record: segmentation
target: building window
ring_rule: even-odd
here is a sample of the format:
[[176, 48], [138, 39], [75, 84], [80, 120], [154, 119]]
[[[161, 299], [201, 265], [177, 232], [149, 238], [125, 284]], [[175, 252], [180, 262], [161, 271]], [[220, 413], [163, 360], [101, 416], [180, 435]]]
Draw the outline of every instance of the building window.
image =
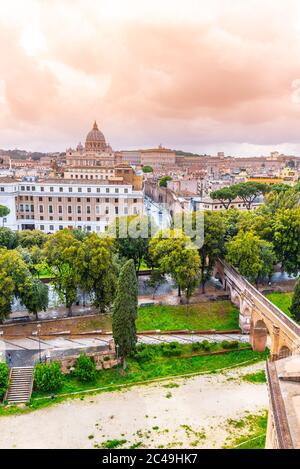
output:
[[128, 189], [126, 187], [124, 190], [124, 193], [128, 193]]
[[90, 198], [87, 198], [87, 202], [89, 203], [90, 202]]
[[92, 213], [91, 212], [91, 207], [89, 206], [86, 207], [87, 213], [88, 214]]
[[81, 217], [80, 216], [76, 218], [78, 219], [76, 220], [81, 221]]
[[50, 190], [51, 193], [52, 191], [53, 193], [54, 189], [51, 185]]
[[25, 186], [21, 186], [21, 191], [25, 191]]
[[109, 193], [110, 191], [110, 189], [108, 188], [106, 188], [106, 193]]
[[43, 192], [44, 192], [44, 187], [40, 187], [40, 191]]
[[109, 207], [106, 207], [105, 210], [105, 214], [109, 214]]
[[119, 188], [115, 188], [115, 193], [119, 193]]
[[97, 192], [100, 193], [100, 188], [97, 188]]
[[61, 192], [63, 192], [63, 187], [60, 187], [59, 190]]
[[39, 197], [39, 198], [40, 203], [43, 199], [42, 197]]
[[77, 198], [77, 202], [81, 202], [81, 198]]
[[39, 207], [39, 212], [42, 213], [44, 212], [44, 208], [41, 204]]
[[137, 199], [135, 199], [137, 198], [133, 199], [133, 203], [137, 203]]
[[91, 188], [89, 186], [87, 189], [87, 192], [91, 192]]
[[62, 202], [62, 198], [60, 197], [58, 197], [58, 202]]
[[68, 197], [67, 200], [69, 202], [71, 202], [72, 199]]
[[59, 225], [59, 230], [63, 230], [63, 226], [61, 225]]
[[68, 206], [68, 213], [71, 214], [72, 212], [72, 206]]
[[70, 187], [68, 188], [69, 192], [72, 192], [72, 187]]
[[87, 217], [87, 221], [91, 221], [91, 217]]
[[77, 206], [77, 214], [81, 214], [81, 206]]
[[36, 188], [34, 187], [36, 186], [32, 186], [32, 191], [35, 191]]
[[44, 231], [44, 225], [40, 225], [40, 230]]
[[96, 198], [96, 203], [100, 203], [100, 198]]
[[82, 192], [82, 188], [78, 188], [78, 192]]
[[105, 203], [109, 203], [109, 198], [105, 198]]
[[117, 198], [114, 199], [116, 204], [117, 203], [119, 202], [119, 199]]
[[44, 217], [42, 216], [40, 216], [40, 220], [44, 220]]
[[68, 221], [72, 221], [72, 217], [68, 217]]
[[63, 207], [62, 206], [58, 206], [58, 213], [62, 214], [63, 212]]
[[52, 202], [52, 197], [48, 197], [48, 201], [51, 202]]
[[4, 187], [2, 187], [0, 188], [1, 192], [4, 192]]
[[53, 221], [53, 216], [49, 216], [49, 220], [52, 221]]
[[54, 226], [52, 225], [50, 225], [49, 229], [50, 227], [50, 231], [54, 231]]
[[119, 212], [119, 211], [118, 207], [115, 207], [115, 214], [118, 214]]
[[100, 214], [100, 206], [96, 206], [96, 214]]
[[49, 213], [53, 213], [53, 206], [51, 205], [49, 205], [48, 208]]

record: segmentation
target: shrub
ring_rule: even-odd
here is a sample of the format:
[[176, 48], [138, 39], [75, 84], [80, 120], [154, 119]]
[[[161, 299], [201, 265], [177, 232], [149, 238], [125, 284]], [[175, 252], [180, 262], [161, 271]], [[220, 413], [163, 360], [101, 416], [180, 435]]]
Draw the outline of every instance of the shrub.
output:
[[202, 341], [202, 347], [204, 351], [209, 351], [211, 350], [211, 346], [212, 346], [210, 342], [206, 340]]
[[94, 360], [90, 357], [85, 354], [81, 354], [79, 358], [76, 361], [75, 368], [73, 374], [77, 377], [80, 382], [91, 382], [95, 380], [96, 378], [96, 365]]
[[170, 342], [172, 343], [163, 344], [162, 347], [162, 354], [169, 357], [181, 355], [182, 351], [181, 347], [180, 346], [177, 342]]
[[238, 341], [231, 341], [223, 340], [221, 343], [222, 348], [226, 350], [227, 349], [233, 349], [238, 348], [239, 344]]
[[135, 355], [136, 362], [143, 363], [151, 360], [155, 354], [155, 351], [149, 348], [144, 348], [140, 349], [140, 347], [139, 347]]
[[1, 362], [0, 365], [0, 400], [3, 397], [8, 387], [9, 383], [9, 370], [8, 366], [5, 362]]
[[61, 367], [60, 363], [56, 362], [52, 362], [51, 364], [45, 364], [41, 363], [37, 364], [35, 368], [34, 379], [34, 388], [39, 391], [46, 392], [51, 392], [59, 389], [62, 384], [63, 376], [61, 371]]
[[203, 349], [202, 344], [201, 342], [194, 342], [196, 343], [192, 343], [192, 351], [196, 352], [201, 350]]

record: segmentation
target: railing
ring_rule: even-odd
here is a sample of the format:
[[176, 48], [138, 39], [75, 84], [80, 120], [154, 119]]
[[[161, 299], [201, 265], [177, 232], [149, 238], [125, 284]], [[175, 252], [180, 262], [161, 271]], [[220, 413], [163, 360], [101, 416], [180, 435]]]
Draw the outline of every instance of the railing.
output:
[[233, 267], [228, 265], [225, 261], [219, 259], [219, 261], [224, 268], [224, 272], [226, 275], [226, 270], [231, 273], [232, 276], [238, 278], [244, 285], [256, 298], [259, 301], [273, 313], [282, 322], [293, 331], [296, 335], [300, 337], [300, 327], [295, 321], [290, 318], [281, 310], [270, 301], [261, 293]]
[[290, 432], [287, 415], [286, 414], [285, 407], [281, 392], [275, 364], [271, 362], [267, 362], [266, 366], [268, 386], [271, 401], [275, 427], [276, 429], [276, 437], [278, 443], [279, 449], [291, 449], [294, 447]]

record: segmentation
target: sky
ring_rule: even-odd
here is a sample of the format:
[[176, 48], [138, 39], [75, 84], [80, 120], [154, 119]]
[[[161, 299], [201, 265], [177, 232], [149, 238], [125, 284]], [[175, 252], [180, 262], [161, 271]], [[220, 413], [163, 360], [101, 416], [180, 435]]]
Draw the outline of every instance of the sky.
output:
[[0, 148], [19, 148], [35, 151], [63, 151], [68, 147], [75, 147], [79, 141], [83, 142], [95, 119], [114, 150], [154, 147], [158, 145], [199, 153], [215, 154], [219, 151], [236, 156], [268, 154], [275, 150], [288, 154], [300, 155], [300, 2], [295, 0], [150, 0], [39, 0], [0, 0]]

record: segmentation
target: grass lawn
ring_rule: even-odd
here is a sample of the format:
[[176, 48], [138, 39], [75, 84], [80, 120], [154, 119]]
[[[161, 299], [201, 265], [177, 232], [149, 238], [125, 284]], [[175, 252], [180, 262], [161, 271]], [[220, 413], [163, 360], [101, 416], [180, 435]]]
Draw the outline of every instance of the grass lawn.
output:
[[[203, 330], [214, 329], [218, 330], [237, 329], [239, 328], [238, 320], [239, 316], [238, 310], [232, 305], [230, 301], [222, 301], [206, 302], [188, 306], [188, 311], [185, 305], [163, 305], [143, 306], [138, 309], [138, 317], [136, 323], [138, 331], [149, 330], [178, 330], [182, 329], [195, 330]], [[106, 331], [111, 330], [111, 314], [100, 315], [87, 319], [78, 324], [78, 332], [84, 332], [94, 330], [101, 330]]]
[[264, 449], [265, 447], [266, 436], [267, 426], [267, 410], [261, 413], [256, 415], [248, 415], [242, 419], [238, 420], [228, 419], [228, 428], [231, 433], [231, 437], [229, 437], [228, 442], [223, 448], [244, 449]]
[[251, 373], [247, 374], [242, 377], [243, 380], [249, 382], [256, 384], [266, 383], [266, 375], [264, 370], [261, 370], [255, 373]]
[[137, 328], [139, 331], [156, 329], [165, 330], [177, 330], [181, 329], [196, 330], [203, 330], [214, 329], [219, 330], [234, 329], [238, 329], [239, 325], [238, 321], [239, 315], [238, 309], [233, 306], [230, 301], [215, 301], [189, 305], [188, 308], [184, 305], [170, 305], [164, 306], [158, 305], [139, 307], [137, 322]]
[[266, 294], [266, 297], [286, 314], [290, 316], [289, 308], [291, 305], [292, 298], [293, 296], [293, 292], [276, 292], [272, 293]]
[[[92, 383], [81, 383], [74, 377], [70, 375], [65, 375], [62, 387], [56, 394], [55, 400], [48, 399], [49, 393], [45, 394], [34, 392], [30, 404], [24, 409], [20, 409], [12, 406], [8, 407], [0, 406], [0, 415], [10, 415], [16, 413], [26, 412], [60, 402], [69, 396], [60, 396], [61, 394], [77, 392], [88, 390], [98, 393], [111, 391], [120, 389], [119, 385], [132, 385], [139, 382], [144, 382], [159, 378], [170, 377], [194, 373], [208, 373], [236, 365], [248, 365], [267, 358], [268, 352], [258, 353], [251, 350], [231, 351], [222, 355], [213, 355], [186, 357], [183, 355], [192, 354], [192, 345], [179, 345], [178, 343], [176, 347], [182, 356], [167, 356], [166, 353], [172, 353], [172, 346], [164, 344], [164, 346], [144, 346], [140, 348], [139, 357], [133, 357], [128, 359], [128, 369], [124, 372], [119, 368], [97, 371], [97, 379]], [[214, 344], [211, 349], [221, 349], [220, 345]], [[73, 396], [83, 399], [83, 395], [78, 394]], [[37, 398], [45, 396], [45, 400]], [[95, 390], [102, 387], [105, 389], [99, 390]]]

